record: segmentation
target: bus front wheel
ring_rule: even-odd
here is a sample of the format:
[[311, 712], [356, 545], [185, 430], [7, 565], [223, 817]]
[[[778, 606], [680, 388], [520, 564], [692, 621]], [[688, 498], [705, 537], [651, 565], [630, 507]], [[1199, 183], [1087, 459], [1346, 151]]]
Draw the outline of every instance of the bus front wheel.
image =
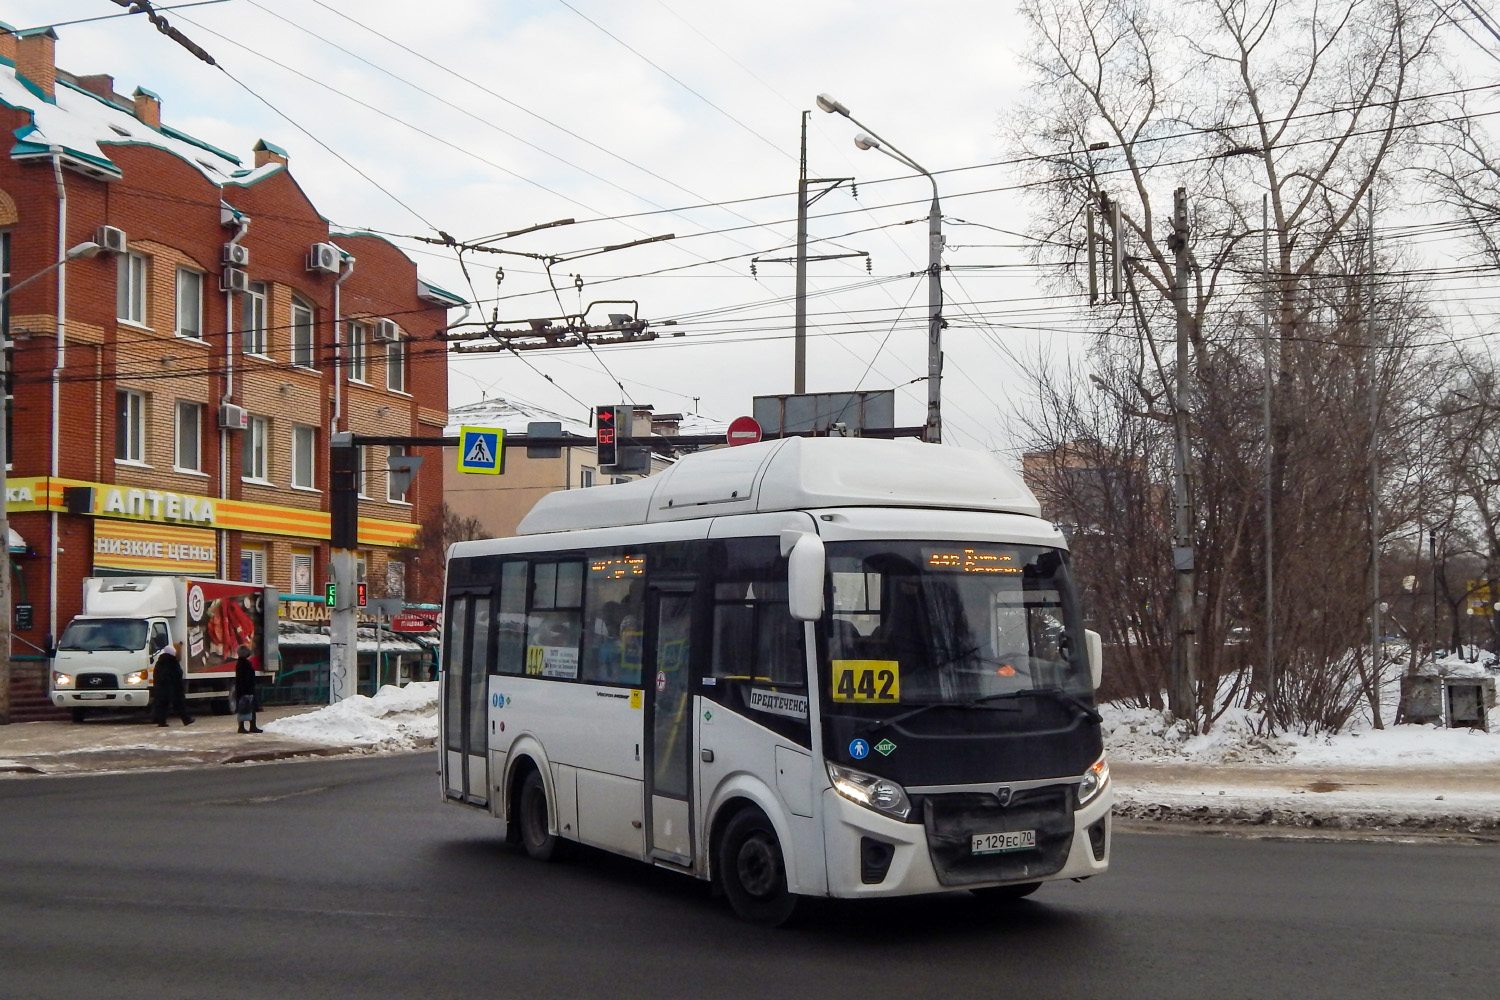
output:
[[794, 915], [798, 898], [788, 890], [783, 854], [771, 823], [763, 813], [753, 807], [742, 810], [729, 821], [720, 838], [715, 866], [720, 884], [736, 915], [749, 922], [771, 927], [783, 925]]
[[518, 820], [522, 844], [528, 856], [539, 861], [551, 861], [557, 849], [557, 837], [549, 832], [549, 820], [546, 790], [541, 774], [535, 770], [531, 770], [524, 779], [520, 791], [518, 805]]

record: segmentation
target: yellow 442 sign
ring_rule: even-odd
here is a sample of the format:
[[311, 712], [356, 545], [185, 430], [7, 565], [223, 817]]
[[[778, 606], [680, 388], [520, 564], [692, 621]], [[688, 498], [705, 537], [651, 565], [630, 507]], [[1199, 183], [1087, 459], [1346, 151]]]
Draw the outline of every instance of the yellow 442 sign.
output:
[[833, 684], [833, 701], [838, 702], [867, 703], [896, 703], [900, 701], [899, 688], [899, 665], [897, 661], [875, 660], [832, 660]]

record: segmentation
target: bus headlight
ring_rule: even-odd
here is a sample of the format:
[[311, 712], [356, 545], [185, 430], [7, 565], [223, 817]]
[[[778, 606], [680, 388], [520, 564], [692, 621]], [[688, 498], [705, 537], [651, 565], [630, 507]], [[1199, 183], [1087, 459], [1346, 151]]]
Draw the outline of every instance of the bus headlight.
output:
[[1099, 795], [1109, 781], [1109, 769], [1106, 756], [1102, 755], [1085, 774], [1078, 788], [1078, 806], [1082, 807]]
[[843, 797], [859, 804], [902, 820], [906, 819], [911, 810], [911, 804], [902, 786], [891, 780], [871, 775], [830, 762], [826, 765], [833, 788]]
[[138, 686], [148, 683], [149, 670], [139, 670], [126, 675], [124, 679], [126, 685], [131, 686]]
[[64, 673], [53, 671], [53, 684], [54, 688], [72, 688], [73, 680], [70, 675]]

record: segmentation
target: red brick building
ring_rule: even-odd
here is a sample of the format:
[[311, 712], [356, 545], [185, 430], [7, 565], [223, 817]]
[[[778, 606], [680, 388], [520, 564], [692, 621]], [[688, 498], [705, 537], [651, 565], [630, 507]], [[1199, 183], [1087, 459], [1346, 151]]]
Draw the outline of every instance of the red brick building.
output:
[[[445, 345], [439, 336], [458, 298], [422, 281], [408, 257], [378, 236], [331, 229], [293, 177], [286, 152], [262, 140], [249, 164], [164, 124], [161, 99], [143, 88], [121, 97], [108, 76], [75, 76], [56, 68], [51, 29], [20, 34], [0, 29], [0, 127], [17, 138], [0, 165], [0, 291], [48, 270], [82, 242], [100, 242], [107, 252], [70, 260], [4, 299], [13, 373], [7, 507], [12, 529], [15, 673], [44, 676], [44, 661], [26, 661], [80, 609], [82, 577], [119, 572], [189, 573], [270, 583], [284, 592], [320, 593], [328, 561], [328, 436], [335, 431], [385, 435], [440, 435], [447, 413]], [[412, 565], [418, 526], [441, 521], [442, 470], [435, 450], [405, 496], [389, 491], [384, 448], [366, 453], [359, 540], [370, 591], [435, 602], [439, 595], [415, 592], [441, 575]]]

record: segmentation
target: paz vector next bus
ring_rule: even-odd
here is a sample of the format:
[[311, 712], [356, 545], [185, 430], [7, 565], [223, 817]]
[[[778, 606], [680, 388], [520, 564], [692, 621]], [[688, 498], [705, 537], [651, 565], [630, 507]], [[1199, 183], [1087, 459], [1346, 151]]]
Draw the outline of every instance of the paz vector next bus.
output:
[[1046, 880], [1089, 877], [1108, 869], [1112, 793], [1093, 694], [1100, 677], [1100, 637], [1084, 629], [1062, 536], [1018, 477], [985, 454], [911, 441], [840, 438], [790, 438], [690, 455], [652, 479], [549, 494], [522, 520], [517, 537], [454, 544], [449, 552], [443, 649], [441, 779], [446, 798], [488, 810], [531, 857], [547, 861], [564, 841], [574, 841], [717, 882], [740, 917], [772, 925], [788, 919], [800, 896], [873, 897], [967, 889], [1004, 898], [1026, 896]]

